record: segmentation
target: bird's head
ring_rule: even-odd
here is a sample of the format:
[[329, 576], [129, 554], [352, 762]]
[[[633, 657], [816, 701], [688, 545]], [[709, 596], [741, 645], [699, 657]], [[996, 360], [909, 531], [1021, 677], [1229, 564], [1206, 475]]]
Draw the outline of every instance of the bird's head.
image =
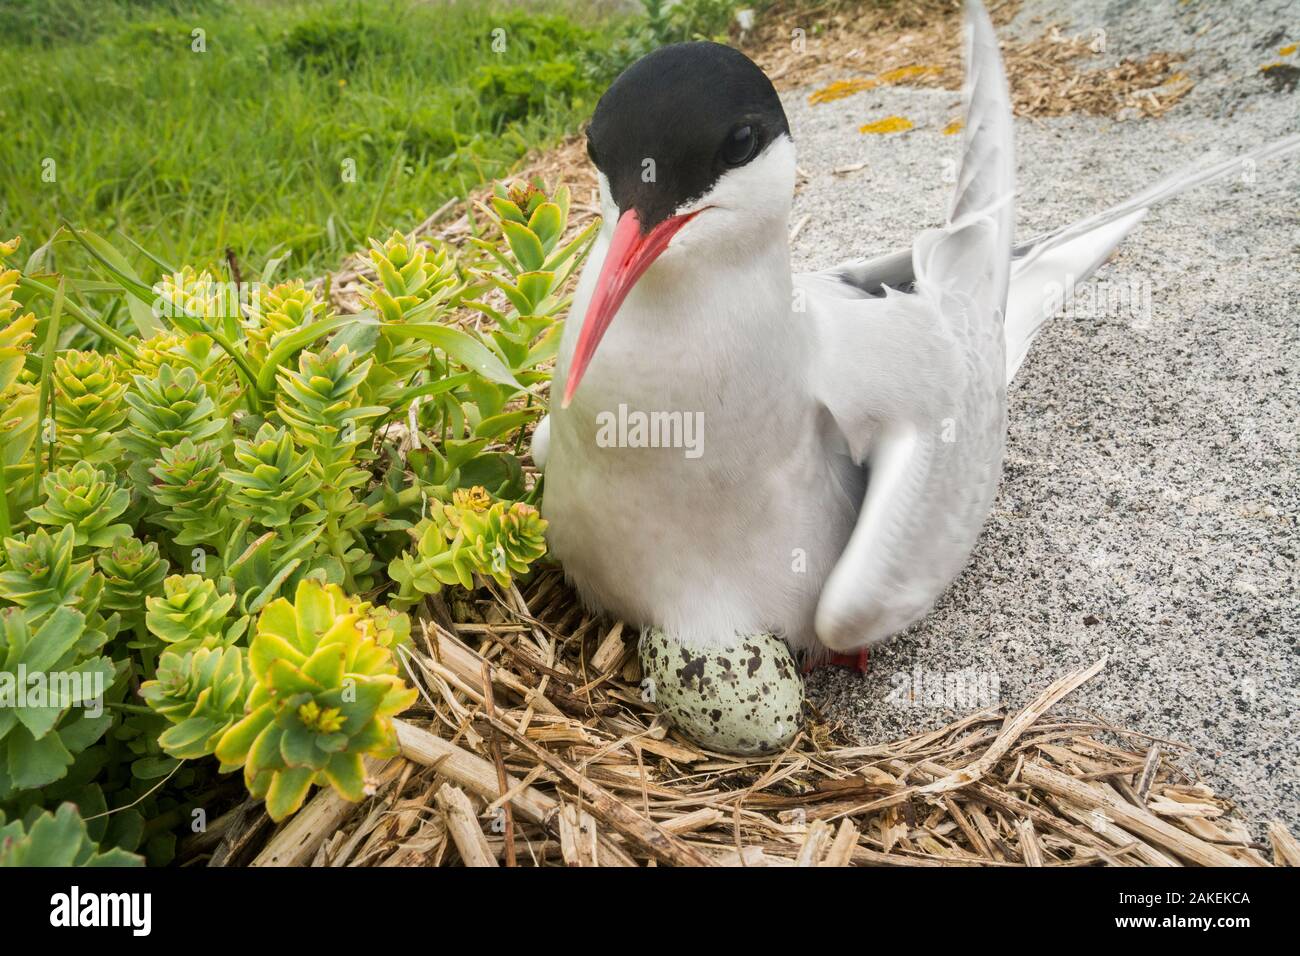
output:
[[612, 234], [575, 348], [562, 401], [567, 407], [600, 341], [630, 290], [653, 264], [664, 270], [676, 263], [719, 263], [744, 257], [756, 244], [785, 236], [793, 192], [796, 165], [787, 120], [776, 90], [761, 69], [740, 51], [716, 43], [698, 42], [666, 46], [642, 58], [621, 74], [600, 99], [588, 128], [588, 153], [599, 172], [602, 207]]

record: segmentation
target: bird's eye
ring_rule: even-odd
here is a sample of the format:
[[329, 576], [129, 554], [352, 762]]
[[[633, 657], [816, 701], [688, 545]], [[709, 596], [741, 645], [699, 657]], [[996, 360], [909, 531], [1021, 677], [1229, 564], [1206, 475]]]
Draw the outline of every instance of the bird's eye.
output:
[[750, 161], [756, 155], [759, 139], [754, 129], [749, 124], [735, 128], [728, 136], [722, 147], [722, 158], [729, 166], [740, 166]]

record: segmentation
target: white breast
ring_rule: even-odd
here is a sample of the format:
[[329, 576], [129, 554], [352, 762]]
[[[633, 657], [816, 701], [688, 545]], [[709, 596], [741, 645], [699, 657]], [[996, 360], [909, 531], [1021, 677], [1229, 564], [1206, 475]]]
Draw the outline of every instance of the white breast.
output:
[[[807, 316], [792, 312], [788, 252], [783, 237], [768, 250], [752, 249], [744, 266], [692, 256], [689, 242], [665, 255], [634, 288], [608, 331], [568, 409], [552, 408], [543, 512], [550, 523], [549, 545], [586, 601], [636, 624], [660, 626], [681, 640], [701, 647], [727, 641], [736, 633], [779, 630], [795, 647], [810, 646], [817, 593], [849, 534], [862, 492], [858, 470], [825, 450], [826, 427], [805, 376], [814, 342]], [[572, 315], [582, 316], [604, 249], [597, 247], [580, 284]], [[565, 335], [553, 390], [561, 389], [578, 328], [572, 321]], [[669, 438], [669, 447], [647, 447], [657, 439]]]

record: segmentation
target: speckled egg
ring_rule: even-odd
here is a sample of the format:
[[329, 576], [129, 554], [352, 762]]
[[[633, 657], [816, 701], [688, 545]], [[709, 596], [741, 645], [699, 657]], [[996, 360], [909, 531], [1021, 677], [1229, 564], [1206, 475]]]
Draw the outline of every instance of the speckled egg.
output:
[[793, 739], [802, 721], [803, 682], [790, 651], [782, 641], [769, 634], [747, 636], [731, 649], [695, 651], [683, 647], [656, 628], [643, 632], [639, 647], [643, 676], [642, 687], [659, 710], [677, 729], [706, 749], [740, 755], [766, 754], [781, 749]]

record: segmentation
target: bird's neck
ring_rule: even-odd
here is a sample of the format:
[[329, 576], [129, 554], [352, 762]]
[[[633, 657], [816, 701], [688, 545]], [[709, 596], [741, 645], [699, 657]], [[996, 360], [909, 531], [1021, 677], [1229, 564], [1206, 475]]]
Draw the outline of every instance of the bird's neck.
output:
[[684, 257], [659, 273], [652, 269], [633, 290], [639, 301], [636, 307], [643, 311], [654, 310], [656, 318], [655, 326], [660, 333], [723, 339], [734, 347], [744, 347], [762, 334], [777, 338], [789, 332], [792, 292], [789, 246], [783, 233], [778, 241], [766, 241], [713, 254]]
[[793, 357], [783, 350], [798, 339], [792, 318], [792, 280], [788, 242], [783, 229], [779, 238], [707, 254], [686, 250], [672, 261], [660, 261], [643, 276], [626, 299], [600, 347], [612, 366], [672, 361], [716, 369], [730, 357], [751, 367], [779, 356], [783, 365]]
[[[633, 289], [608, 329], [568, 409], [552, 408], [561, 443], [568, 432], [573, 448], [592, 449], [599, 443], [598, 428], [603, 416], [660, 413], [688, 415], [719, 441], [710, 443], [706, 470], [728, 475], [743, 474], [745, 450], [725, 441], [726, 436], [764, 434], [781, 444], [808, 424], [800, 417], [807, 403], [792, 401], [793, 393], [806, 384], [810, 337], [801, 316], [794, 314], [788, 244], [782, 229], [781, 242], [750, 250], [741, 262], [718, 256], [698, 257], [698, 268], [651, 269]], [[560, 357], [561, 378], [565, 373], [588, 296], [580, 286]], [[700, 462], [683, 458], [698, 470]]]

